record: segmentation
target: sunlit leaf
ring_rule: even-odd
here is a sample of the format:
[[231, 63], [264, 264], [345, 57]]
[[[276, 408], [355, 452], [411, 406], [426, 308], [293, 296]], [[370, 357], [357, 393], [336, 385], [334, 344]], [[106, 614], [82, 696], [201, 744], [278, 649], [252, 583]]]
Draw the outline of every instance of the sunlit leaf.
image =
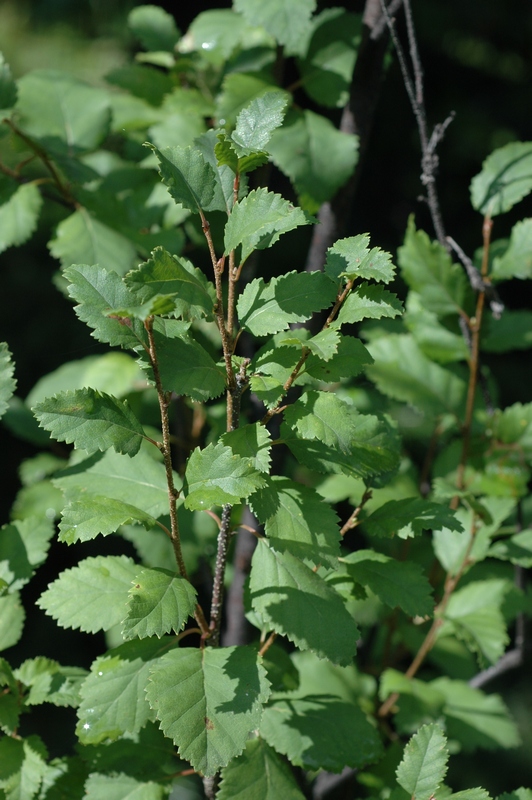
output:
[[442, 730], [438, 725], [432, 724], [422, 726], [405, 747], [403, 758], [396, 771], [398, 783], [416, 800], [430, 800], [435, 794], [442, 782], [447, 771], [447, 763], [449, 756], [447, 745], [447, 740]]
[[176, 634], [181, 631], [189, 616], [193, 615], [196, 603], [196, 591], [188, 580], [165, 569], [144, 568], [136, 575], [129, 593], [128, 612], [123, 624], [123, 635], [127, 640], [136, 637], [141, 639], [152, 636], [160, 637], [173, 630]]

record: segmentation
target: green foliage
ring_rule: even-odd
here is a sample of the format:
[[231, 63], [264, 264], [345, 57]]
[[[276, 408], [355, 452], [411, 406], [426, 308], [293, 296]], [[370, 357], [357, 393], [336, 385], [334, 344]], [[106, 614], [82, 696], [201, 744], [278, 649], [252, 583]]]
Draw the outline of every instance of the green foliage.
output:
[[[472, 207], [485, 216], [482, 275], [471, 281], [472, 262], [454, 263], [442, 235], [437, 243], [410, 218], [398, 258], [401, 286], [392, 257], [366, 234], [348, 230], [324, 251], [320, 270], [310, 270], [306, 251], [328, 237], [326, 221], [355, 183], [360, 139], [333, 124], [331, 109], [346, 108], [361, 39], [361, 18], [342, 7], [316, 12], [316, 0], [234, 0], [232, 8], [202, 11], [183, 36], [172, 16], [155, 5], [136, 6], [129, 15], [129, 30], [144, 49], [96, 88], [66, 73], [40, 69], [16, 80], [0, 56], [0, 251], [23, 243], [54, 221], [47, 248], [61, 267], [55, 281], [99, 347], [97, 353], [66, 363], [39, 380], [25, 399], [18, 397], [9, 345], [0, 344], [0, 417], [31, 446], [40, 449], [20, 465], [21, 483], [9, 521], [0, 530], [0, 651], [16, 646], [23, 634], [25, 586], [48, 559], [54, 573], [36, 604], [57, 626], [106, 637], [89, 671], [44, 656], [26, 657], [18, 667], [0, 658], [0, 799], [54, 800], [58, 797], [153, 800], [201, 796], [200, 777], [208, 799], [303, 800], [321, 772], [354, 771], [357, 798], [489, 800], [484, 788], [453, 793], [444, 783], [452, 738], [452, 751], [517, 747], [521, 734], [502, 698], [481, 688], [509, 661], [514, 621], [531, 613], [530, 595], [514, 582], [512, 569], [532, 566], [532, 539], [526, 495], [532, 472], [532, 403], [503, 401], [483, 356], [532, 348], [531, 315], [526, 309], [499, 312], [492, 284], [532, 278], [531, 219], [516, 222], [505, 238], [489, 244], [490, 218], [509, 210], [532, 190], [531, 143], [513, 142], [493, 152], [471, 184]], [[77, 709], [76, 749], [50, 761], [45, 743], [31, 732], [31, 708], [43, 704]], [[250, 563], [233, 542], [249, 539]], [[523, 788], [503, 800], [531, 800]], [[70, 545], [68, 568], [56, 553]]]

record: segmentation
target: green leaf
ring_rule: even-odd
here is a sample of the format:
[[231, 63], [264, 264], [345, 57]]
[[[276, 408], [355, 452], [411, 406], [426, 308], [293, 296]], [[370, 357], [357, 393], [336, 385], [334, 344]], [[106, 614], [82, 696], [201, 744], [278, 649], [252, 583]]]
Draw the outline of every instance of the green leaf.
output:
[[265, 188], [260, 188], [252, 191], [235, 205], [225, 227], [224, 243], [226, 255], [242, 244], [241, 264], [245, 261], [254, 250], [267, 248], [276, 243], [282, 234], [302, 225], [310, 224], [313, 220], [299, 208], [294, 206], [280, 195], [269, 191]]
[[[91, 773], [85, 783], [85, 796], [95, 800], [163, 800], [167, 795], [167, 788], [161, 784], [150, 781], [140, 781], [135, 778], [123, 773], [110, 775], [106, 774]], [[158, 11], [164, 11], [157, 7]]]
[[2, 53], [0, 53], [0, 109], [8, 109], [13, 107], [17, 100], [17, 87], [12, 75], [11, 70]]
[[259, 737], [247, 742], [245, 750], [240, 756], [229, 763], [222, 772], [222, 779], [218, 793], [218, 800], [249, 800], [250, 794], [256, 800], [304, 800], [304, 796], [300, 790], [289, 766], [264, 740]]
[[101, 630], [108, 630], [122, 621], [125, 616], [129, 590], [139, 568], [130, 558], [123, 556], [100, 556], [84, 559], [75, 567], [63, 571], [41, 596], [37, 602], [38, 606], [55, 619], [61, 627], [78, 629], [91, 633]]
[[207, 280], [201, 270], [197, 269], [187, 260], [172, 256], [161, 247], [157, 247], [152, 253], [152, 257], [137, 269], [127, 274], [125, 280], [126, 284], [142, 303], [155, 297], [159, 294], [172, 296], [174, 301], [175, 314], [188, 319], [203, 317], [212, 318], [215, 295], [214, 287]]
[[274, 162], [284, 174], [290, 178], [298, 194], [300, 203], [312, 213], [316, 211], [322, 203], [332, 198], [341, 186], [346, 183], [353, 171], [358, 160], [358, 137], [338, 130], [328, 119], [307, 109], [301, 114], [290, 114], [284, 126], [273, 133], [268, 148]]
[[104, 496], [83, 494], [64, 508], [59, 528], [59, 541], [69, 544], [79, 541], [88, 541], [100, 534], [105, 536], [116, 531], [121, 525], [141, 523], [148, 531], [156, 525], [156, 520], [151, 516], [133, 505]]
[[241, 646], [235, 647], [173, 650], [160, 658], [153, 668], [147, 691], [148, 701], [157, 714], [164, 732], [178, 746], [180, 757], [189, 761], [195, 769], [207, 776], [213, 775], [243, 751], [250, 733], [259, 726], [262, 706], [269, 696], [269, 686], [264, 669], [254, 648]]
[[141, 639], [155, 635], [160, 638], [171, 631], [179, 633], [184, 626], [189, 616], [193, 616], [196, 604], [196, 591], [189, 581], [165, 569], [144, 568], [135, 577], [133, 585], [129, 592], [128, 612], [122, 630], [124, 638], [129, 639], [136, 637]]
[[86, 670], [78, 667], [63, 667], [58, 662], [41, 656], [33, 659], [26, 659], [15, 672], [15, 678], [29, 688], [29, 692], [25, 698], [25, 704], [30, 705], [37, 705], [46, 702], [59, 707], [76, 707], [79, 703], [79, 691], [80, 685], [87, 675]]
[[399, 607], [409, 616], [431, 616], [434, 608], [434, 602], [432, 598], [432, 588], [420, 565], [411, 561], [398, 561], [383, 554], [372, 550], [359, 550], [342, 558], [341, 562], [347, 566], [347, 571], [352, 579], [357, 583], [367, 587], [383, 602], [391, 608]]
[[163, 9], [154, 5], [141, 5], [129, 12], [128, 25], [146, 50], [157, 51], [168, 51], [172, 52], [181, 34], [176, 26], [174, 17]]
[[[206, 350], [192, 338], [184, 334], [172, 339], [154, 329], [153, 335], [161, 382], [165, 391], [172, 391], [179, 395], [186, 395], [195, 400], [204, 401], [220, 395], [224, 390], [226, 385], [224, 372], [219, 368]], [[153, 381], [152, 369], [148, 361], [148, 356], [144, 351], [140, 351], [140, 362], [146, 365], [149, 375]]]
[[[313, 356], [320, 360], [328, 361], [338, 352], [338, 348], [341, 341], [339, 331], [329, 327], [321, 331], [305, 342], [305, 346], [309, 348]], [[306, 365], [308, 368], [308, 361]]]
[[364, 319], [378, 319], [384, 317], [393, 318], [401, 314], [403, 310], [402, 304], [395, 295], [379, 286], [370, 285], [366, 283], [361, 283], [350, 293], [341, 308], [335, 324], [339, 325], [359, 322]]
[[12, 246], [17, 246], [22, 244], [30, 238], [36, 229], [42, 204], [42, 197], [35, 183], [27, 183], [17, 187], [7, 202], [0, 206], [0, 253]]
[[[480, 656], [481, 664], [484, 659], [493, 664], [501, 657], [509, 640], [505, 622], [500, 607], [509, 586], [506, 581], [498, 579], [487, 579], [483, 581], [475, 581], [454, 592], [445, 611], [445, 619], [451, 624], [450, 628], [459, 638], [463, 639], [470, 648]], [[441, 635], [446, 634], [446, 625], [440, 629]]]
[[477, 210], [484, 215], [488, 214], [492, 217], [509, 210], [532, 190], [532, 142], [512, 142], [492, 152], [488, 158], [483, 163], [481, 172], [473, 178], [470, 189], [472, 205]]
[[446, 725], [449, 736], [459, 741], [463, 750], [468, 753], [478, 748], [493, 750], [499, 748], [511, 748], [520, 745], [520, 737], [516, 724], [512, 718], [502, 698], [497, 694], [486, 694], [462, 681], [452, 680], [447, 677], [442, 677], [430, 682], [432, 686], [445, 697], [444, 713], [446, 718]]
[[282, 438], [299, 461], [312, 469], [325, 472], [344, 472], [366, 478], [373, 475], [395, 469], [398, 464], [397, 444], [391, 427], [373, 416], [360, 414], [355, 407], [330, 392], [308, 391], [287, 409], [281, 429]]
[[332, 279], [337, 280], [341, 277], [379, 281], [386, 284], [393, 280], [395, 273], [395, 268], [391, 261], [391, 255], [377, 247], [369, 249], [369, 234], [361, 234], [351, 237], [337, 240], [333, 246], [328, 249], [325, 271]]
[[522, 567], [528, 569], [532, 567], [532, 529], [527, 529], [516, 534], [506, 539], [498, 541], [489, 549], [488, 555], [502, 560], [507, 560], [514, 564]]
[[231, 9], [212, 9], [198, 14], [192, 22], [187, 32], [187, 44], [190, 39], [190, 48], [198, 52], [210, 62], [219, 65], [228, 60], [237, 46], [245, 41], [245, 36], [250, 33], [245, 20]]
[[69, 295], [79, 303], [75, 308], [76, 316], [94, 330], [92, 336], [103, 343], [135, 349], [142, 345], [146, 338], [143, 324], [138, 320], [130, 320], [105, 316], [111, 309], [124, 308], [136, 305], [135, 295], [128, 289], [117, 273], [97, 266], [77, 265], [64, 271], [65, 279], [71, 282], [68, 288]]
[[0, 651], [10, 648], [18, 642], [22, 634], [25, 617], [25, 613], [18, 593], [9, 594], [0, 597]]
[[[286, 636], [301, 649], [310, 649], [321, 657], [342, 665], [351, 663], [359, 636], [358, 630], [340, 595], [309, 567], [289, 552], [279, 553], [268, 545], [265, 540], [261, 540], [253, 554], [250, 588], [252, 606], [274, 630]], [[337, 636], [338, 629], [342, 629], [342, 637]]]
[[465, 382], [454, 374], [431, 361], [424, 356], [411, 335], [387, 335], [374, 341], [367, 346], [376, 363], [367, 368], [368, 375], [376, 384], [379, 390], [390, 397], [413, 405], [429, 417], [433, 417], [447, 413], [460, 414], [466, 390]]
[[0, 417], [2, 417], [8, 408], [9, 402], [16, 388], [16, 381], [13, 377], [14, 371], [14, 365], [11, 354], [7, 345], [5, 342], [0, 342]]
[[282, 124], [284, 113], [289, 97], [285, 92], [278, 90], [271, 90], [252, 100], [249, 105], [242, 109], [238, 115], [235, 129], [231, 135], [232, 144], [238, 157], [248, 156], [254, 153], [264, 151], [274, 130]]
[[398, 259], [402, 276], [412, 290], [419, 293], [423, 308], [440, 316], [454, 315], [469, 307], [473, 301], [473, 295], [463, 268], [457, 264], [453, 264], [450, 255], [438, 241], [431, 242], [427, 234], [422, 230], [416, 230], [413, 216], [410, 216], [403, 246], [398, 251]]
[[[323, 356], [318, 357], [311, 338], [305, 345], [314, 350], [305, 363], [305, 372], [314, 378], [329, 383], [338, 381], [344, 378], [355, 377], [367, 366], [373, 363], [372, 357], [360, 340], [352, 336], [340, 335], [336, 352], [324, 363]], [[322, 333], [334, 332], [330, 328]]]
[[404, 324], [425, 356], [434, 361], [441, 363], [464, 361], [468, 359], [470, 355], [466, 341], [459, 331], [458, 317], [448, 317], [445, 322], [452, 326], [451, 330], [440, 322], [436, 313], [428, 311], [421, 296], [416, 292], [410, 289], [406, 301], [406, 311], [402, 320]]
[[41, 427], [50, 432], [55, 439], [69, 443], [73, 443], [76, 448], [92, 451], [96, 449], [103, 450], [113, 447], [117, 452], [133, 456], [138, 452], [145, 436], [141, 425], [131, 410], [126, 401], [121, 401], [111, 396], [88, 388], [70, 392], [63, 392], [45, 400], [32, 409]]
[[445, 506], [419, 498], [403, 498], [399, 500], [390, 500], [381, 506], [363, 521], [363, 527], [369, 534], [381, 537], [390, 537], [408, 526], [414, 535], [419, 534], [424, 530], [429, 530], [445, 527], [449, 530], [463, 532], [463, 526], [457, 519], [455, 513]]
[[512, 229], [509, 245], [502, 257], [498, 256], [494, 258], [490, 278], [495, 281], [500, 281], [515, 278], [524, 280], [532, 278], [532, 217], [520, 221]]
[[[234, 203], [234, 186], [235, 172], [238, 167], [238, 160], [236, 156], [224, 134], [215, 129], [211, 129], [195, 139], [194, 143], [197, 149], [201, 151], [206, 161], [211, 165], [215, 178], [213, 198], [204, 211], [219, 210], [229, 215]], [[221, 147], [231, 155], [230, 165], [217, 158]], [[245, 179], [241, 178], [241, 189], [245, 185]], [[223, 145], [221, 140], [225, 142]]]
[[52, 147], [64, 153], [96, 149], [108, 133], [110, 118], [110, 112], [108, 94], [103, 90], [92, 87], [72, 75], [54, 70], [34, 70], [22, 77], [18, 82], [19, 96], [17, 106], [24, 132], [39, 139], [46, 148]]
[[60, 261], [63, 268], [81, 264], [96, 264], [109, 265], [109, 269], [122, 275], [132, 268], [137, 257], [136, 248], [129, 239], [92, 216], [85, 208], [81, 208], [59, 223], [56, 230], [55, 238], [49, 241], [48, 245], [52, 255]]
[[148, 143], [147, 146], [153, 151], [159, 163], [159, 173], [169, 192], [175, 201], [196, 214], [208, 207], [214, 195], [215, 177], [214, 170], [204, 157], [200, 150], [192, 147], [167, 147], [161, 150]]
[[357, 769], [377, 760], [382, 754], [382, 746], [376, 728], [371, 725], [362, 711], [356, 704], [343, 701], [325, 694], [275, 699], [264, 711], [260, 733], [269, 744], [287, 757], [292, 764], [311, 770], [324, 769], [331, 772], [339, 773], [347, 766]]
[[440, 787], [446, 774], [448, 757], [447, 740], [441, 728], [437, 724], [423, 725], [405, 747], [403, 758], [396, 771], [397, 781], [414, 800], [430, 800]]
[[339, 540], [338, 517], [330, 505], [323, 503], [323, 498], [311, 488], [279, 476], [271, 476], [265, 489], [260, 489], [251, 496], [249, 502], [259, 521], [265, 524], [265, 532], [269, 542], [279, 553], [289, 552], [297, 558], [309, 561], [315, 564], [325, 563], [332, 567], [336, 566], [339, 554]]
[[246, 498], [265, 483], [264, 477], [253, 465], [252, 460], [233, 454], [231, 448], [219, 443], [215, 445], [212, 443], [203, 449], [195, 448], [188, 460], [184, 480], [185, 506], [191, 510], [199, 510], [209, 508], [214, 505], [235, 504]]
[[301, 75], [303, 88], [310, 97], [321, 106], [342, 107], [348, 102], [349, 88], [361, 34], [360, 16], [348, 12], [340, 8], [332, 8], [323, 11], [313, 19], [313, 31], [305, 54], [298, 64]]
[[[108, 450], [104, 455], [97, 453], [76, 463], [57, 474], [54, 484], [64, 491], [67, 499], [78, 499], [81, 492], [108, 497], [135, 507], [156, 518], [168, 512], [168, 490], [164, 465], [151, 457], [141, 450], [135, 457], [123, 456]], [[180, 489], [181, 479], [173, 472], [174, 485]]]
[[0, 771], [0, 789], [4, 788], [6, 800], [31, 800], [37, 793], [46, 770], [47, 750], [39, 737], [33, 735], [23, 739], [14, 739], [10, 737], [4, 737], [0, 744], [0, 760], [5, 768]]
[[240, 296], [237, 305], [241, 326], [256, 336], [264, 336], [288, 329], [290, 323], [306, 321], [313, 313], [329, 306], [336, 295], [335, 284], [321, 272], [303, 273], [291, 272], [271, 280], [268, 285], [261, 279], [255, 279], [248, 285]]
[[81, 686], [81, 703], [78, 709], [78, 721], [76, 732], [82, 744], [96, 744], [105, 740], [114, 740], [126, 733], [138, 733], [151, 717], [150, 709], [145, 694], [151, 668], [168, 649], [174, 640], [168, 637], [161, 641], [157, 639], [127, 642], [93, 661], [89, 675]]
[[274, 88], [269, 80], [255, 74], [237, 73], [228, 73], [224, 78], [221, 92], [217, 99], [217, 118], [221, 126], [231, 126], [235, 124], [238, 113], [250, 103], [253, 99]]
[[168, 75], [157, 69], [139, 64], [127, 64], [111, 70], [105, 77], [106, 82], [124, 89], [136, 97], [142, 98], [153, 106], [160, 106], [163, 101], [164, 96], [173, 90], [172, 82]]
[[532, 312], [527, 310], [516, 310], [506, 309], [499, 320], [489, 318], [481, 340], [481, 347], [483, 351], [498, 353], [506, 352], [511, 350], [528, 349], [532, 347]]
[[250, 459], [257, 470], [264, 473], [269, 473], [271, 460], [271, 437], [269, 432], [264, 426], [257, 422], [252, 424], [243, 425], [235, 430], [223, 434], [220, 441], [225, 445], [231, 448], [234, 454], [242, 458]]
[[282, 45], [284, 45], [288, 54], [300, 53], [301, 45], [310, 29], [310, 18], [316, 7], [316, 0], [271, 0], [266, 4], [258, 0], [234, 0], [234, 10], [242, 14], [248, 23], [253, 26], [262, 26]]
[[0, 576], [9, 586], [11, 591], [16, 591], [21, 588], [29, 581], [37, 567], [44, 562], [54, 533], [53, 523], [47, 518], [28, 517], [22, 520], [15, 520], [11, 523], [3, 526], [0, 530]]

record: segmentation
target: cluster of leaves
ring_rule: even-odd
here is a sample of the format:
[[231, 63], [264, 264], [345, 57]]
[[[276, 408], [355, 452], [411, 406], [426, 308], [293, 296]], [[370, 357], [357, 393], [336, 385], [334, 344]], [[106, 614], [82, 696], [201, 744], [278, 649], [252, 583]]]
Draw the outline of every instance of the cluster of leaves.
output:
[[[320, 106], [343, 106], [356, 56], [360, 20], [341, 8], [314, 15], [313, 0], [235, 0], [233, 10], [202, 12], [182, 37], [171, 17], [152, 5], [135, 8], [129, 23], [147, 51], [107, 78], [117, 91], [92, 88], [66, 75], [36, 71], [14, 83], [6, 64], [0, 64], [0, 106], [10, 110], [4, 129], [0, 217], [1, 247], [17, 245], [33, 234], [43, 200], [58, 201], [69, 210], [48, 246], [63, 268], [58, 281], [96, 340], [116, 350], [68, 364], [41, 380], [24, 401], [16, 398], [9, 350], [1, 346], [0, 412], [11, 429], [42, 448], [52, 439], [74, 447], [42, 452], [24, 463], [12, 520], [0, 533], [0, 650], [17, 643], [25, 620], [19, 592], [44, 560], [58, 520], [59, 540], [71, 545], [111, 534], [132, 544], [137, 555], [92, 555], [59, 575], [37, 602], [61, 627], [106, 633], [109, 649], [86, 671], [37, 656], [14, 668], [0, 661], [0, 795], [7, 799], [67, 796], [160, 798], [187, 792], [185, 772], [221, 779], [217, 798], [241, 798], [305, 797], [290, 764], [312, 780], [318, 771], [358, 770], [362, 793], [427, 800], [442, 791], [447, 758], [445, 731], [465, 750], [515, 746], [520, 737], [501, 698], [468, 685], [469, 677], [504, 656], [513, 619], [532, 610], [530, 596], [513, 583], [513, 568], [532, 565], [532, 536], [518, 521], [532, 466], [532, 404], [487, 411], [476, 391], [480, 353], [530, 348], [530, 311], [482, 314], [497, 281], [532, 278], [530, 219], [516, 224], [508, 241], [484, 243], [477, 283], [411, 220], [397, 262], [409, 290], [405, 308], [387, 286], [396, 277], [392, 259], [362, 234], [340, 239], [328, 251], [323, 271], [255, 277], [260, 255], [288, 232], [313, 224], [312, 213], [348, 179], [356, 163], [357, 137], [337, 131], [325, 116], [292, 107], [291, 94], [278, 85], [280, 50], [295, 58], [302, 88]], [[532, 144], [515, 143], [493, 153], [472, 185], [472, 204], [489, 221], [532, 191]], [[232, 535], [257, 538], [243, 604], [257, 641], [219, 646], [224, 576]], [[40, 702], [77, 708], [77, 755], [50, 760], [39, 736], [20, 736], [19, 716]], [[298, 206], [260, 184], [257, 170], [272, 162], [291, 179]], [[206, 614], [194, 575], [207, 560], [214, 573], [211, 614]], [[414, 735], [405, 749], [388, 745], [383, 719], [392, 712], [399, 737]], [[209, 275], [182, 254], [193, 245], [204, 248], [210, 260]], [[183, 442], [175, 440], [170, 414], [174, 408], [191, 423]], [[486, 800], [481, 789], [460, 793], [463, 800]], [[414, 455], [421, 442], [428, 455], [421, 470]], [[244, 507], [251, 508], [257, 527], [244, 524]], [[400, 671], [406, 652], [414, 659], [406, 674]], [[425, 658], [432, 670], [415, 677]], [[364, 371], [372, 383], [353, 381]]]

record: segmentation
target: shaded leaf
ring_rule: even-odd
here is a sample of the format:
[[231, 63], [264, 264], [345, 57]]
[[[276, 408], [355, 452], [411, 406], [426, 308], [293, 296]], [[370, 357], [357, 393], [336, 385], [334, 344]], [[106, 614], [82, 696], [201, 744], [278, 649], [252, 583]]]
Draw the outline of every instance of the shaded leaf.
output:
[[[314, 350], [305, 363], [305, 372], [314, 378], [327, 382], [335, 382], [345, 378], [356, 376], [367, 366], [373, 363], [373, 359], [366, 348], [359, 339], [351, 336], [340, 335], [337, 350], [325, 363], [320, 355], [319, 359]], [[305, 344], [311, 348], [312, 339]], [[327, 332], [333, 330], [329, 328]]]
[[2, 53], [0, 53], [0, 109], [8, 109], [13, 107], [17, 100], [17, 87], [12, 75], [11, 70]]
[[100, 556], [84, 559], [75, 567], [63, 571], [41, 596], [37, 602], [38, 606], [55, 619], [61, 627], [79, 629], [91, 633], [101, 630], [107, 630], [124, 620], [129, 590], [139, 568], [130, 558], [123, 556]]
[[532, 347], [532, 312], [527, 310], [516, 310], [506, 309], [499, 320], [489, 318], [481, 340], [481, 348], [485, 351], [499, 353], [515, 350], [527, 349]]
[[364, 519], [363, 524], [365, 530], [372, 535], [387, 537], [392, 536], [408, 525], [414, 534], [418, 534], [425, 530], [445, 527], [450, 530], [462, 532], [464, 527], [457, 519], [454, 512], [447, 507], [440, 504], [431, 502], [421, 498], [404, 498], [400, 500], [391, 500], [381, 506], [368, 517]]
[[14, 365], [11, 354], [6, 343], [0, 342], [0, 417], [2, 417], [7, 409], [10, 400], [16, 388], [16, 382], [13, 377], [14, 371]]
[[46, 517], [31, 517], [21, 520], [15, 520], [11, 523], [4, 525], [0, 530], [0, 576], [9, 586], [11, 591], [16, 591], [21, 588], [29, 581], [37, 567], [44, 562], [54, 533], [54, 527], [52, 521]]
[[0, 253], [5, 251], [8, 247], [21, 245], [30, 238], [36, 229], [42, 204], [42, 197], [35, 183], [27, 183], [17, 187], [10, 197], [0, 208]]
[[285, 800], [304, 800], [304, 796], [300, 790], [289, 766], [262, 738], [258, 737], [247, 742], [244, 752], [236, 759], [230, 762], [222, 772], [222, 779], [218, 795], [219, 800], [248, 800], [251, 792], [254, 800], [277, 800], [281, 797]]
[[163, 9], [154, 5], [141, 5], [136, 8], [132, 9], [128, 17], [128, 25], [146, 50], [161, 51], [172, 51], [179, 38], [180, 33], [176, 26], [174, 17]]
[[155, 568], [144, 568], [135, 577], [132, 587], [129, 592], [128, 612], [123, 624], [122, 632], [125, 639], [137, 637], [141, 639], [152, 636], [161, 637], [172, 630], [178, 634], [184, 626], [189, 616], [193, 616], [196, 603], [196, 591], [187, 579], [165, 569]]
[[86, 388], [75, 391], [58, 394], [39, 403], [32, 409], [41, 427], [50, 432], [55, 439], [69, 443], [73, 443], [76, 448], [91, 451], [96, 449], [103, 450], [113, 447], [117, 452], [133, 456], [138, 452], [145, 436], [142, 426], [133, 413], [126, 401], [120, 401], [110, 395]]
[[125, 274], [133, 266], [137, 256], [136, 248], [130, 240], [123, 235], [97, 219], [84, 208], [81, 208], [60, 222], [56, 230], [55, 238], [49, 241], [48, 246], [52, 255], [60, 261], [63, 268], [81, 264], [94, 264], [109, 265], [109, 269], [121, 275]]
[[[163, 800], [167, 795], [167, 790], [165, 786], [151, 781], [140, 781], [135, 778], [123, 773], [108, 775], [95, 772], [90, 774], [85, 783], [85, 796], [91, 800]], [[163, 10], [157, 7], [156, 10]]]
[[[252, 608], [264, 618], [273, 630], [285, 635], [301, 649], [310, 649], [322, 658], [327, 658], [335, 663], [345, 665], [350, 663], [355, 654], [359, 633], [339, 594], [316, 573], [289, 552], [279, 553], [268, 545], [265, 540], [261, 540], [253, 555], [250, 583]], [[343, 636], [336, 635], [340, 627]]]
[[251, 460], [234, 454], [231, 448], [219, 443], [215, 445], [212, 443], [203, 449], [196, 448], [189, 457], [185, 474], [184, 488], [185, 494], [185, 506], [192, 510], [205, 509], [215, 505], [233, 504], [239, 502], [265, 483], [264, 477], [253, 465]]
[[189, 761], [195, 769], [207, 776], [213, 775], [243, 751], [250, 733], [259, 726], [263, 704], [269, 696], [269, 686], [264, 669], [254, 648], [241, 646], [237, 647], [174, 650], [161, 657], [154, 666], [147, 690], [147, 697], [158, 718], [165, 733], [178, 746], [180, 757]]
[[234, 10], [241, 13], [249, 24], [253, 26], [262, 26], [281, 44], [285, 46], [288, 53], [292, 54], [300, 51], [302, 41], [310, 29], [310, 18], [316, 6], [316, 0], [271, 0], [266, 4], [258, 0], [234, 0]]
[[72, 502], [64, 508], [59, 528], [59, 541], [71, 544], [77, 541], [87, 541], [93, 539], [99, 534], [107, 535], [114, 532], [123, 524], [141, 523], [148, 531], [156, 525], [156, 520], [151, 516], [133, 505], [104, 496], [94, 495], [80, 495], [80, 497]]
[[[500, 609], [502, 601], [509, 588], [507, 581], [496, 579], [487, 579], [483, 581], [475, 581], [454, 592], [445, 611], [445, 618], [451, 625], [452, 629], [459, 638], [463, 639], [470, 648], [480, 656], [481, 664], [484, 659], [493, 664], [501, 657], [509, 640], [504, 618]], [[443, 636], [445, 632], [445, 625], [440, 631]]]
[[434, 604], [432, 596], [432, 588], [423, 570], [419, 564], [411, 561], [398, 561], [383, 554], [372, 550], [359, 550], [342, 558], [341, 562], [346, 565], [348, 574], [355, 582], [367, 587], [383, 602], [391, 608], [399, 607], [410, 617], [432, 615]]
[[532, 219], [528, 218], [520, 221], [513, 227], [508, 248], [501, 257], [494, 257], [490, 278], [495, 281], [513, 279], [511, 278], [526, 279], [532, 278]]
[[221, 441], [224, 445], [229, 446], [235, 455], [249, 459], [253, 462], [253, 466], [261, 472], [269, 474], [271, 458], [271, 437], [269, 432], [264, 426], [257, 422], [252, 424], [243, 425], [235, 430], [222, 434]]
[[20, 599], [18, 592], [11, 594], [0, 596], [0, 651], [10, 648], [18, 642], [22, 634], [25, 617], [25, 612]]
[[492, 217], [509, 210], [532, 190], [532, 142], [512, 142], [493, 151], [483, 163], [481, 172], [473, 178], [470, 189], [472, 206], [484, 215], [488, 214]]

